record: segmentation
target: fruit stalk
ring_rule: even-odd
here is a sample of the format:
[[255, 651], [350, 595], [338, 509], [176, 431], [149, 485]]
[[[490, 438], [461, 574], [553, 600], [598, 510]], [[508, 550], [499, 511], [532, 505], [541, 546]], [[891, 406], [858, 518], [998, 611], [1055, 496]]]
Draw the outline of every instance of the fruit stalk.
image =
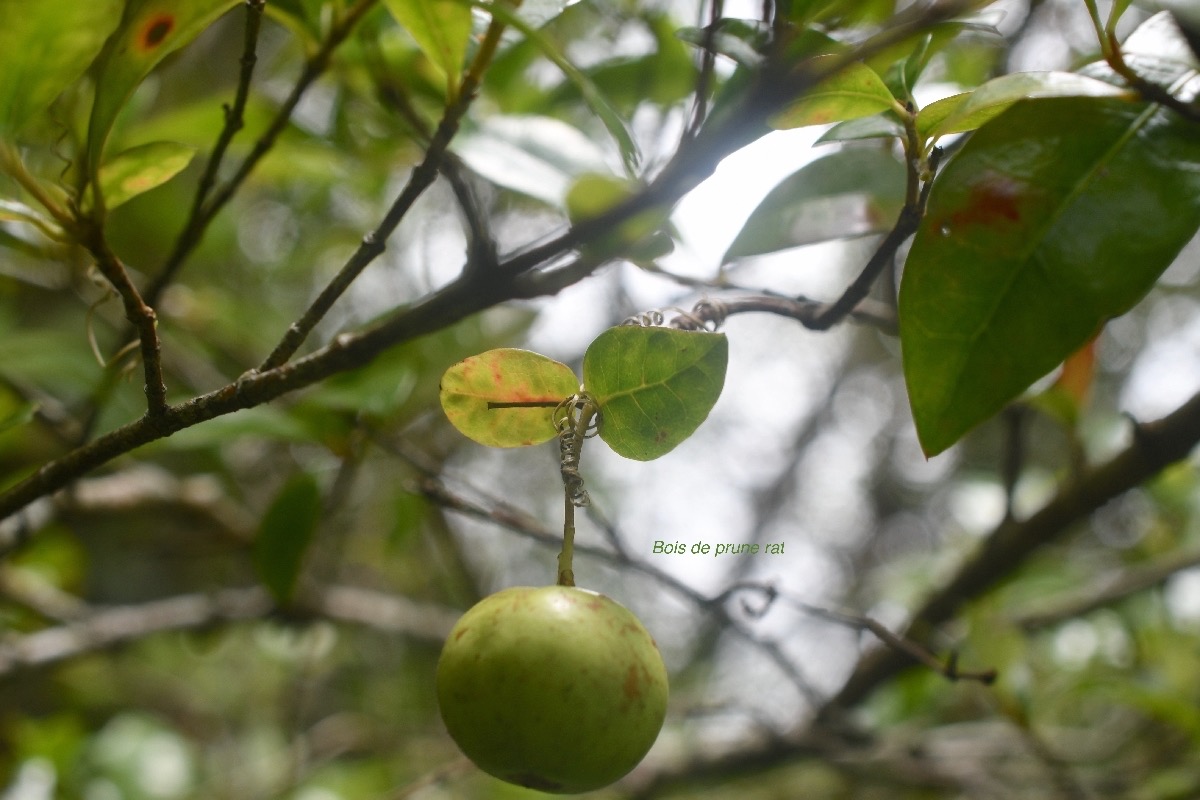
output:
[[562, 476], [564, 484], [564, 516], [563, 545], [558, 557], [557, 582], [558, 586], [575, 586], [573, 567], [573, 549], [575, 533], [575, 508], [588, 505], [590, 501], [578, 470], [583, 442], [598, 412], [596, 404], [585, 394], [573, 396], [565, 405], [564, 414], [558, 421]]

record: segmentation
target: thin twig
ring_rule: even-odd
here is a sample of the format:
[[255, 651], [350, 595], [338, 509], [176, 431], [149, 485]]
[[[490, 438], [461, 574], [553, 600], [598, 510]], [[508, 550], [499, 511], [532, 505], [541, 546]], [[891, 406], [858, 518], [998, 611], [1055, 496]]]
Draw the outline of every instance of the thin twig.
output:
[[[495, 271], [499, 261], [495, 238], [492, 233], [488, 216], [484, 213], [466, 167], [452, 152], [445, 152], [441, 160], [440, 170], [452, 189], [464, 220], [468, 241], [468, 256], [464, 271], [474, 271], [484, 275]], [[434, 134], [412, 104], [406, 91], [393, 80], [387, 79], [383, 74], [382, 60], [374, 49], [369, 48], [367, 52], [371, 66], [377, 73], [374, 77], [378, 96], [382, 103], [396, 111], [428, 148], [432, 142]]]
[[710, 0], [710, 6], [708, 23], [704, 28], [703, 38], [700, 46], [701, 62], [694, 92], [694, 103], [690, 122], [684, 134], [685, 138], [694, 137], [703, 125], [708, 112], [708, 95], [714, 78], [716, 59], [715, 42], [724, 13], [724, 0]]
[[773, 586], [754, 582], [741, 582], [732, 585], [715, 598], [713, 602], [725, 602], [740, 593], [750, 592], [761, 594], [765, 606], [755, 609], [745, 606], [746, 610], [754, 616], [762, 616], [776, 600], [780, 599], [806, 614], [858, 631], [868, 631], [893, 651], [923, 665], [951, 681], [967, 680], [989, 685], [995, 681], [997, 674], [994, 669], [975, 671], [962, 670], [958, 665], [956, 654], [951, 654], [946, 660], [939, 659], [925, 647], [907, 638], [896, 634], [882, 624], [870, 617], [826, 608], [808, 603], [786, 593], [781, 592]]
[[[1175, 95], [1170, 89], [1149, 81], [1136, 72], [1126, 60], [1114, 30], [1101, 20], [1099, 9], [1095, 0], [1083, 0], [1091, 21], [1104, 58], [1109, 67], [1126, 82], [1128, 86], [1146, 100], [1169, 108], [1193, 122], [1200, 121], [1200, 105], [1194, 102], [1185, 102]], [[1190, 70], [1180, 84], [1192, 81], [1193, 74]], [[1116, 18], [1111, 18], [1114, 24]]]
[[[0, 520], [41, 497], [57, 490], [91, 470], [142, 445], [216, 417], [261, 404], [339, 373], [360, 367], [394, 345], [443, 328], [504, 301], [539, 293], [537, 281], [528, 279], [528, 273], [561, 258], [589, 237], [601, 234], [643, 210], [675, 201], [711, 173], [723, 157], [765, 132], [765, 119], [799, 87], [811, 85], [829, 72], [789, 78], [782, 86], [772, 81], [760, 82], [739, 99], [737, 107], [717, 125], [707, 125], [700, 135], [685, 145], [647, 189], [602, 215], [575, 225], [564, 235], [507, 259], [487, 281], [459, 278], [363, 332], [342, 334], [318, 351], [270, 370], [247, 373], [233, 383], [171, 408], [159, 418], [145, 418], [126, 424], [43, 465], [38, 471], [0, 494]], [[848, 64], [975, 5], [961, 0], [903, 12], [892, 25], [836, 61]]]
[[467, 274], [478, 275], [483, 279], [496, 272], [499, 262], [496, 240], [491, 230], [489, 218], [483, 210], [467, 170], [460, 160], [448, 152], [440, 163], [440, 171], [447, 180], [458, 203], [466, 229], [468, 244], [468, 255], [464, 270]]
[[183, 262], [190, 250], [195, 247], [216, 210], [206, 208], [206, 202], [216, 184], [218, 173], [230, 144], [244, 126], [244, 116], [257, 59], [257, 46], [266, 0], [245, 0], [246, 14], [243, 51], [240, 61], [240, 71], [233, 104], [224, 106], [225, 121], [198, 183], [191, 211], [183, 232], [176, 241], [175, 248], [157, 279], [147, 290], [147, 302], [153, 306]]
[[1005, 519], [1015, 518], [1017, 486], [1025, 466], [1025, 434], [1027, 429], [1028, 409], [1020, 404], [1013, 404], [1003, 412], [1003, 420], [1005, 424], [1005, 436], [1000, 467], [1005, 497]]
[[318, 295], [299, 320], [292, 324], [276, 347], [258, 368], [259, 373], [284, 365], [295, 353], [336, 301], [365, 268], [383, 253], [388, 239], [418, 199], [437, 177], [451, 142], [463, 118], [474, 99], [486, 70], [498, 46], [505, 27], [502, 22], [494, 17], [472, 63], [465, 73], [459, 91], [447, 107], [421, 162], [411, 173], [406, 184], [375, 230], [365, 236], [356, 251]]
[[75, 226], [76, 234], [81, 244], [92, 254], [98, 268], [120, 296], [124, 306], [126, 318], [138, 334], [144, 373], [144, 388], [147, 399], [149, 417], [157, 419], [167, 413], [166, 390], [162, 369], [160, 342], [157, 331], [157, 318], [154, 310], [145, 301], [130, 277], [124, 265], [112, 250], [108, 243], [100, 223], [92, 219], [79, 218]]
[[[207, 202], [197, 203], [165, 264], [147, 290], [146, 297], [157, 298], [172, 281], [201, 240], [210, 223], [237, 192], [264, 156], [272, 150], [278, 138], [287, 127], [295, 109], [307, 91], [328, 68], [335, 50], [347, 38], [361, 18], [374, 6], [377, 0], [358, 0], [331, 28], [318, 49], [307, 59], [300, 76], [274, 117], [235, 172], [222, 186], [213, 190], [198, 189], [197, 201], [203, 191]], [[221, 138], [231, 138], [236, 131], [232, 126], [237, 106], [236, 98], [235, 105], [226, 115], [226, 128], [222, 130]], [[245, 54], [242, 61], [241, 80], [248, 81], [252, 63], [248, 67]], [[219, 164], [210, 159], [209, 167], [214, 173]], [[247, 38], [251, 33], [251, 22], [248, 18]], [[239, 80], [239, 98], [243, 89]]]
[[928, 175], [924, 177], [924, 186], [917, 190], [920, 181], [919, 142], [915, 140], [915, 115], [910, 115], [913, 121], [908, 124], [910, 130], [910, 141], [906, 143], [906, 150], [908, 166], [908, 198], [893, 227], [884, 238], [856, 279], [835, 302], [823, 309], [814, 317], [804, 324], [812, 330], [826, 330], [846, 317], [866, 299], [872, 286], [886, 267], [892, 263], [898, 250], [909, 237], [915, 234], [924, 216], [934, 173], [937, 168], [941, 150], [935, 149], [928, 160]]
[[[93, 609], [69, 623], [10, 638], [0, 641], [0, 678], [23, 670], [39, 668], [140, 640], [158, 633], [199, 629], [218, 624], [267, 618], [277, 610], [268, 592], [260, 586], [229, 588], [206, 594], [189, 594], [135, 604]], [[441, 643], [459, 617], [459, 611], [441, 606], [421, 603], [408, 598], [350, 586], [324, 586], [308, 591], [290, 611], [409, 637], [416, 640]]]
[[[794, 298], [777, 297], [768, 295], [721, 299], [727, 315], [743, 313], [769, 313], [797, 320], [810, 329], [823, 330], [828, 328], [814, 328], [813, 321], [828, 313], [829, 304], [799, 296]], [[868, 299], [863, 299], [841, 317], [869, 325], [894, 336], [898, 331], [898, 324], [894, 309], [886, 304]]]
[[57, 622], [71, 622], [81, 619], [89, 612], [87, 604], [78, 598], [60, 589], [31, 570], [22, 569], [0, 564], [0, 595], [10, 601], [21, 605], [46, 619]]
[[[828, 308], [830, 304], [801, 295], [792, 297], [761, 289], [755, 289], [722, 281], [717, 282], [678, 274], [654, 265], [642, 268], [693, 289], [709, 291], [709, 296], [688, 313], [690, 317], [719, 326], [725, 316], [741, 313], [768, 313], [796, 320], [807, 327]], [[891, 305], [867, 298], [861, 301], [845, 317], [854, 322], [874, 327], [890, 335], [898, 335], [898, 324], [895, 310]]]
[[[761, 637], [729, 612], [722, 603], [716, 603], [684, 582], [642, 561], [630, 559], [626, 554], [576, 543], [574, 552], [619, 566], [626, 570], [643, 574], [669, 590], [686, 599], [695, 606], [717, 616], [728, 631], [761, 651], [785, 673], [809, 703], [816, 707], [823, 699], [797, 665], [786, 655], [778, 642]], [[535, 517], [496, 498], [489, 498], [485, 493], [475, 492], [486, 499], [479, 502], [449, 489], [443, 481], [434, 476], [426, 476], [419, 482], [418, 489], [427, 499], [446, 509], [489, 522], [550, 547], [561, 545], [561, 536], [541, 524]]]
[[1141, 564], [1095, 578], [1089, 578], [1089, 585], [1078, 590], [1039, 601], [1036, 608], [1027, 612], [1014, 614], [1011, 618], [1013, 624], [1027, 631], [1035, 631], [1083, 616], [1095, 610], [1119, 603], [1132, 596], [1161, 585], [1180, 572], [1200, 566], [1200, 549], [1194, 547], [1186, 550], [1174, 551]]
[[[950, 581], [935, 592], [914, 612], [909, 630], [923, 632], [951, 618], [964, 604], [985, 594], [998, 582], [1010, 576], [1037, 550], [1063, 535], [1071, 526], [1121, 494], [1147, 481], [1167, 466], [1187, 457], [1200, 440], [1200, 393], [1164, 418], [1137, 426], [1131, 444], [1104, 463], [1095, 466], [1065, 486], [1040, 510], [1025, 520], [1004, 520], [984, 539], [978, 551], [965, 562]], [[904, 669], [907, 662], [886, 649], [864, 659], [828, 708], [847, 708], [863, 700], [872, 690]]]

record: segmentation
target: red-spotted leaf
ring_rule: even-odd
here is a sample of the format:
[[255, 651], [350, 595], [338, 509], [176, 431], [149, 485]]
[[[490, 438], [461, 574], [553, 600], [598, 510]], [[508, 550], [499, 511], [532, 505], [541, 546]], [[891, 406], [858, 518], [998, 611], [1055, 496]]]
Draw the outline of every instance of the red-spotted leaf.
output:
[[618, 455], [637, 460], [652, 460], [669, 452], [692, 434], [707, 417], [722, 389], [728, 360], [728, 342], [723, 334], [654, 327], [623, 326], [606, 330], [586, 350], [583, 367], [585, 389], [599, 405], [601, 416], [600, 436]]
[[120, 110], [134, 90], [151, 70], [168, 54], [187, 44], [225, 12], [239, 4], [240, 0], [128, 0], [120, 25], [105, 44], [96, 64], [96, 92], [88, 133], [88, 162], [92, 170], [98, 169], [104, 144]]
[[925, 218], [909, 252], [899, 295], [900, 336], [909, 397], [920, 442], [929, 456], [946, 449], [976, 424], [988, 418], [1083, 345], [1106, 320], [1124, 313], [1141, 299], [1200, 226], [1200, 139], [1193, 124], [1160, 107], [1115, 99], [1071, 97], [1020, 101], [977, 132], [938, 176]]
[[552, 418], [555, 406], [578, 391], [578, 380], [568, 366], [540, 354], [514, 348], [500, 348], [470, 357], [450, 367], [442, 377], [440, 399], [445, 415], [459, 431], [480, 444], [498, 447], [515, 447], [537, 444], [555, 437], [556, 431]]

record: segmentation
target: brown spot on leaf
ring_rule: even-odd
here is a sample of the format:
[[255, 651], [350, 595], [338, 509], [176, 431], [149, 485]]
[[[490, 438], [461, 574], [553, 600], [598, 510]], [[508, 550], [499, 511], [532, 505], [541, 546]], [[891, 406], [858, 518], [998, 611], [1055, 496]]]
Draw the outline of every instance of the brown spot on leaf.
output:
[[173, 14], [165, 13], [158, 13], [150, 17], [142, 26], [136, 40], [138, 46], [144, 52], [148, 52], [158, 47], [174, 29], [176, 22], [176, 18]]
[[994, 226], [998, 224], [1020, 222], [1024, 210], [1022, 206], [1028, 195], [1028, 187], [1023, 183], [1009, 176], [994, 172], [986, 172], [970, 190], [965, 204], [939, 221], [936, 227], [943, 230], [971, 225]]

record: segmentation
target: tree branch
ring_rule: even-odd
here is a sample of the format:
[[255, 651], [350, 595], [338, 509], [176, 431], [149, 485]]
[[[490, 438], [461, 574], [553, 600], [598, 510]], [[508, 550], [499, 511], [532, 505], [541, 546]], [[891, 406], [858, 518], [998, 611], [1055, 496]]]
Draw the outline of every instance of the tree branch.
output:
[[[459, 92], [448, 106], [427, 148], [422, 162], [412, 171], [405, 186], [376, 229], [364, 237], [360, 246], [313, 302], [300, 319], [291, 325], [282, 339], [258, 369], [262, 372], [276, 368], [287, 362], [333, 305], [362, 271], [384, 251], [387, 240], [417, 200], [438, 176], [450, 144], [463, 118], [474, 99], [483, 76], [504, 31], [504, 23], [493, 19], [471, 66], [464, 75]], [[474, 274], [472, 269], [463, 274]]]
[[[0, 679], [24, 670], [40, 668], [146, 638], [158, 633], [201, 629], [222, 623], [239, 622], [265, 618], [276, 610], [269, 593], [260, 586], [229, 588], [208, 594], [189, 594], [137, 604], [97, 609], [66, 624], [0, 641]], [[427, 642], [442, 643], [460, 614], [457, 610], [421, 603], [406, 598], [351, 586], [327, 586], [308, 593], [290, 611], [311, 614], [328, 620], [358, 625]]]
[[[647, 189], [600, 215], [577, 224], [560, 237], [509, 258], [485, 281], [467, 273], [375, 326], [360, 332], [341, 334], [328, 345], [307, 356], [269, 369], [249, 372], [227, 386], [126, 425], [81, 446], [48, 463], [0, 495], [0, 521], [40, 497], [56, 491], [91, 470], [138, 447], [213, 418], [261, 404], [336, 374], [363, 366], [389, 347], [443, 328], [507, 300], [556, 291], [562, 286], [538, 284], [530, 273], [646, 209], [673, 203], [714, 171], [721, 159], [768, 131], [764, 121], [783, 103], [843, 67], [974, 5], [960, 0], [902, 12], [892, 25], [818, 72], [810, 68], [790, 76], [764, 75], [724, 114], [687, 142]], [[351, 10], [364, 13], [371, 0], [361, 0]], [[265, 135], [260, 144], [274, 139]], [[254, 162], [253, 153], [244, 165]]]
[[[471, 282], [456, 281], [401, 312], [390, 321], [357, 334], [345, 334], [336, 338], [334, 342], [307, 357], [268, 371], [248, 373], [237, 381], [217, 390], [169, 408], [156, 417], [146, 416], [120, 427], [49, 462], [19, 483], [0, 494], [0, 521], [39, 498], [63, 488], [75, 479], [123, 454], [201, 422], [261, 404], [340, 372], [360, 367], [393, 344], [439, 330], [506, 299], [502, 292], [482, 290]], [[7, 552], [4, 543], [0, 543], [0, 556]]]
[[905, 146], [908, 176], [908, 198], [891, 230], [887, 234], [855, 280], [835, 302], [820, 309], [816, 315], [803, 323], [812, 330], [826, 330], [839, 322], [856, 309], [866, 298], [875, 282], [886, 267], [892, 263], [901, 245], [916, 232], [924, 215], [935, 172], [942, 152], [936, 148], [928, 160], [927, 175], [921, 175], [925, 171], [920, 163], [920, 144], [915, 129], [915, 115], [910, 107], [906, 127], [909, 131], [909, 138]]
[[94, 219], [79, 218], [75, 225], [75, 234], [81, 243], [93, 256], [99, 270], [114, 288], [123, 301], [126, 318], [136, 331], [139, 339], [144, 375], [144, 389], [147, 399], [147, 415], [151, 418], [161, 417], [167, 412], [166, 389], [162, 370], [160, 342], [157, 331], [157, 318], [153, 309], [145, 301], [130, 277], [124, 265], [110, 248], [100, 222]]
[[776, 599], [783, 599], [791, 606], [810, 616], [858, 631], [869, 631], [892, 651], [941, 675], [950, 681], [969, 680], [988, 685], [995, 681], [997, 674], [994, 669], [970, 671], [960, 669], [956, 657], [953, 653], [946, 660], [939, 659], [925, 647], [912, 640], [894, 633], [881, 623], [867, 616], [820, 607], [781, 593], [774, 586], [751, 582], [744, 582], [731, 585], [718, 597], [717, 601], [725, 601], [740, 593], [751, 592], [763, 595], [763, 607], [753, 608], [743, 599], [743, 609], [754, 616], [764, 616]]
[[[1161, 420], [1136, 426], [1132, 443], [1108, 461], [1085, 472], [1077, 481], [1064, 487], [1047, 505], [1024, 521], [1004, 520], [984, 541], [979, 549], [944, 587], [932, 594], [912, 616], [909, 632], [922, 633], [952, 617], [964, 604], [985, 594], [1001, 580], [1013, 574], [1038, 549], [1064, 535], [1073, 523], [1083, 519], [1112, 499], [1152, 478], [1167, 466], [1187, 457], [1200, 440], [1200, 393]], [[908, 661], [887, 649], [867, 654], [826, 710], [846, 709], [864, 700], [874, 689], [906, 668]]]
[[1194, 548], [1172, 552], [1142, 564], [1091, 580], [1093, 584], [1074, 592], [1039, 602], [1038, 608], [1011, 616], [1012, 623], [1025, 630], [1031, 632], [1055, 625], [1067, 620], [1083, 616], [1095, 610], [1121, 602], [1129, 597], [1162, 584], [1181, 571], [1200, 566], [1200, 549]]
[[44, 667], [166, 631], [196, 629], [219, 622], [252, 619], [264, 616], [273, 606], [265, 589], [255, 587], [246, 589], [230, 589], [210, 595], [192, 594], [141, 604], [99, 610], [76, 622], [31, 633], [0, 643], [0, 678], [22, 670]]
[[11, 601], [24, 607], [49, 620], [60, 622], [73, 622], [87, 614], [89, 610], [87, 604], [40, 577], [33, 571], [0, 564], [0, 595]]
[[[233, 104], [224, 106], [225, 122], [199, 180], [188, 220], [167, 263], [146, 293], [147, 302], [151, 305], [155, 304], [190, 252], [198, 243], [212, 217], [219, 208], [209, 209], [205, 205], [216, 183], [218, 173], [228, 148], [234, 138], [244, 127], [244, 113], [249, 97], [249, 92], [257, 59], [257, 46], [266, 0], [245, 0], [246, 16], [243, 53], [240, 59], [240, 71]], [[289, 118], [295, 104], [289, 107], [284, 107]]]
[[[987, 593], [995, 584], [1014, 573], [1038, 548], [1065, 535], [1071, 526], [1122, 493], [1143, 483], [1168, 466], [1187, 457], [1200, 440], [1200, 393], [1168, 416], [1136, 427], [1133, 443], [1104, 463], [1084, 472], [1077, 480], [1063, 487], [1041, 510], [1023, 521], [1004, 520], [985, 540], [979, 549], [944, 587], [934, 592], [914, 614], [906, 630], [896, 634], [919, 645], [928, 629], [950, 618], [962, 605]], [[686, 771], [673, 769], [655, 778], [654, 789], [638, 796], [651, 797], [661, 788], [709, 776], [730, 777], [769, 769], [823, 754], [813, 748], [813, 731], [839, 731], [846, 711], [864, 700], [877, 688], [914, 664], [908, 652], [884, 646], [865, 655], [841, 690], [823, 706], [814, 721], [793, 736], [750, 745], [689, 765]]]

